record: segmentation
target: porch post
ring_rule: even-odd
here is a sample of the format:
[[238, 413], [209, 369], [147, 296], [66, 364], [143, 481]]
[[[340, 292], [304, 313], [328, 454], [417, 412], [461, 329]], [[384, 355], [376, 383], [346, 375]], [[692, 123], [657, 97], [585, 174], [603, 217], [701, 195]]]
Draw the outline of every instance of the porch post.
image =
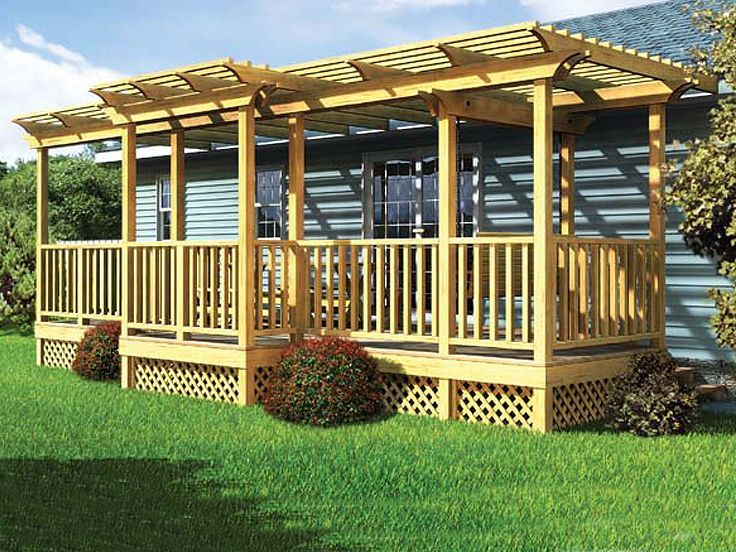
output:
[[188, 275], [188, 259], [185, 253], [183, 244], [178, 242], [185, 240], [185, 141], [184, 130], [176, 130], [170, 134], [170, 174], [171, 196], [171, 239], [176, 242], [175, 248], [176, 270], [177, 276], [174, 281], [176, 302], [175, 308], [176, 320], [176, 340], [184, 340], [189, 338], [189, 334], [185, 333], [183, 329], [186, 324], [185, 316], [189, 309], [189, 296], [186, 292], [186, 286], [185, 281]]
[[575, 136], [564, 132], [561, 136], [560, 163], [560, 234], [568, 236], [574, 235], [575, 231], [575, 202], [574, 198], [575, 190]]
[[[289, 162], [288, 166], [289, 176], [288, 201], [288, 239], [291, 241], [304, 240], [304, 184], [305, 162], [304, 127], [304, 119], [301, 114], [288, 118], [289, 132]], [[305, 266], [303, 252], [298, 248], [292, 246], [289, 250], [288, 261], [291, 268], [289, 272], [288, 296], [291, 326], [297, 328], [297, 332], [292, 335], [292, 341], [302, 341], [307, 314], [305, 306], [308, 302], [308, 282], [304, 281]]]
[[456, 304], [456, 291], [455, 286], [457, 268], [449, 239], [456, 237], [457, 223], [457, 117], [447, 113], [445, 107], [440, 103], [437, 122], [438, 126], [438, 146], [439, 168], [438, 194], [439, 222], [439, 248], [438, 265], [440, 269], [438, 277], [439, 297], [438, 305], [439, 315], [439, 353], [445, 355], [451, 353], [450, 338], [454, 335]]
[[[135, 301], [131, 270], [131, 253], [128, 242], [136, 242], [136, 184], [137, 178], [136, 155], [136, 128], [134, 124], [123, 126], [122, 133], [122, 155], [121, 162], [122, 184], [122, 227], [121, 231], [122, 245], [122, 261], [121, 274], [122, 280], [121, 337], [126, 338], [129, 334], [128, 326], [133, 301]], [[121, 384], [123, 388], [134, 387], [134, 375], [128, 356], [121, 356]]]
[[255, 153], [255, 107], [251, 105], [240, 107], [238, 113], [238, 314], [238, 342], [241, 347], [252, 347], [255, 341], [255, 325], [254, 299], [256, 263], [261, 261], [254, 258], [255, 232], [256, 225], [255, 216], [255, 184], [256, 178]]
[[649, 207], [650, 211], [649, 234], [649, 239], [656, 244], [656, 259], [653, 283], [656, 300], [655, 312], [657, 328], [657, 338], [653, 340], [653, 346], [662, 349], [666, 349], [665, 290], [666, 266], [666, 216], [664, 208], [664, 194], [665, 180], [663, 166], [665, 162], [666, 128], [666, 106], [662, 104], [650, 105], [648, 118], [649, 128]]
[[[556, 335], [555, 318], [556, 305], [555, 260], [554, 252], [552, 199], [553, 191], [553, 124], [552, 79], [541, 79], [534, 82], [534, 115], [533, 138], [534, 173], [533, 207], [534, 265], [534, 315], [533, 319], [534, 341], [534, 361], [541, 364], [550, 362], [553, 357], [553, 347]], [[553, 394], [551, 385], [534, 389], [533, 429], [542, 432], [551, 431], [551, 403]]]
[[[49, 242], [48, 229], [48, 148], [37, 148], [36, 182], [36, 222], [37, 226], [36, 239], [36, 291], [35, 300], [36, 322], [42, 322], [42, 311], [44, 302], [42, 281], [44, 268], [41, 247]], [[36, 339], [36, 365], [42, 365], [42, 340]]]

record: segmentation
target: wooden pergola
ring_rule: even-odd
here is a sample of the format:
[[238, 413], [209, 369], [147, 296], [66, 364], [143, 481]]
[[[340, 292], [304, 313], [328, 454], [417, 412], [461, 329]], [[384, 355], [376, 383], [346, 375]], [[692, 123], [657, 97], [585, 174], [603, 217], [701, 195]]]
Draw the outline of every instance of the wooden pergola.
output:
[[[378, 311], [351, 312], [352, 323], [338, 316], [337, 328], [332, 327], [332, 313], [316, 333], [367, 337], [376, 333], [400, 341], [425, 341], [436, 345], [441, 394], [454, 393], [446, 367], [461, 360], [452, 357], [458, 346], [486, 344], [495, 348], [532, 351], [531, 365], [546, 376], [519, 384], [534, 388], [535, 426], [547, 431], [553, 426], [550, 371], [556, 352], [577, 346], [616, 344], [650, 337], [653, 347], [664, 347], [664, 216], [662, 208], [666, 105], [691, 89], [717, 93], [717, 80], [666, 59], [533, 23], [528, 23], [278, 68], [224, 59], [102, 84], [90, 89], [102, 102], [23, 116], [14, 120], [26, 130], [28, 143], [38, 150], [38, 266], [47, 266], [42, 249], [49, 248], [47, 214], [48, 148], [111, 139], [122, 139], [123, 224], [120, 268], [123, 297], [119, 314], [123, 327], [121, 351], [125, 360], [142, 356], [146, 347], [132, 337], [143, 330], [156, 329], [156, 324], [137, 322], [137, 308], [148, 299], [137, 296], [136, 233], [136, 143], [166, 144], [171, 146], [172, 230], [171, 276], [191, 271], [184, 238], [184, 149], [229, 144], [238, 145], [239, 227], [237, 253], [237, 321], [221, 331], [238, 339], [234, 352], [200, 354], [185, 344], [191, 339], [193, 320], [184, 320], [195, 299], [191, 292], [172, 290], [172, 320], [163, 328], [173, 330], [173, 344], [159, 345], [164, 359], [197, 357], [204, 363], [236, 364], [246, 370], [268, 362], [256, 343], [256, 336], [277, 334], [276, 328], [259, 332], [262, 297], [244, 290], [256, 290], [257, 256], [242, 252], [260, 251], [255, 232], [256, 135], [289, 140], [289, 236], [280, 243], [288, 263], [289, 315], [279, 328], [297, 340], [309, 327], [309, 295], [296, 292], [309, 284], [311, 258], [321, 279], [324, 269], [331, 275], [334, 247], [336, 270], [358, 270], [359, 248], [378, 247], [376, 266], [383, 270], [385, 245], [391, 278], [398, 278], [398, 259], [425, 253], [398, 245], [358, 241], [324, 244], [304, 242], [304, 131], [347, 135], [355, 129], [390, 130], [393, 121], [436, 125], [438, 134], [439, 180], [439, 237], [427, 255], [436, 255], [437, 289], [436, 330], [423, 332], [424, 307], [415, 302], [422, 318], [391, 303], [387, 326]], [[597, 111], [639, 106], [649, 106], [650, 182], [650, 231], [647, 243], [574, 243], [574, 136], [584, 133]], [[534, 231], [530, 238], [456, 238], [457, 126], [461, 119], [532, 129], [534, 140]], [[523, 252], [521, 261], [530, 265], [521, 283], [525, 306], [520, 342], [507, 330], [515, 315], [510, 312], [511, 248], [506, 258], [506, 338], [502, 339], [493, 325], [488, 340], [478, 327], [479, 302], [475, 304], [475, 335], [466, 336], [466, 291], [457, 267], [468, 263], [470, 247], [515, 247], [516, 243]], [[583, 246], [602, 259], [619, 245], [640, 261], [639, 285], [618, 283], [618, 260], [599, 265], [598, 304], [583, 337], [578, 339], [580, 315], [558, 315], [577, 301], [583, 310], [580, 288], [562, 293], [559, 286], [579, 264], [561, 265], [559, 260]], [[553, 133], [561, 133], [561, 237], [553, 234]], [[346, 293], [373, 293], [369, 283], [367, 289], [328, 290], [328, 302], [344, 309]], [[615, 295], [629, 294], [620, 314], [602, 290], [607, 284]], [[253, 374], [243, 378], [241, 401], [254, 401]], [[485, 360], [489, 379], [510, 368], [507, 362]], [[48, 301], [38, 301], [37, 321], [42, 327], [49, 315]], [[624, 318], [614, 333], [602, 312]], [[481, 271], [476, 265], [473, 301], [479, 301]], [[441, 400], [442, 416], [452, 417], [453, 400]], [[328, 269], [317, 260], [316, 247], [326, 247]], [[37, 297], [49, 295], [39, 274]], [[562, 371], [572, 374], [580, 366], [569, 362]], [[609, 372], [621, 369], [621, 360], [606, 365]], [[391, 362], [410, 362], [400, 356], [386, 357]], [[636, 327], [639, 331], [623, 331], [625, 321]], [[133, 385], [133, 376], [125, 375], [123, 385]], [[384, 296], [372, 301], [383, 310]], [[77, 308], [80, 327], [86, 316]]]

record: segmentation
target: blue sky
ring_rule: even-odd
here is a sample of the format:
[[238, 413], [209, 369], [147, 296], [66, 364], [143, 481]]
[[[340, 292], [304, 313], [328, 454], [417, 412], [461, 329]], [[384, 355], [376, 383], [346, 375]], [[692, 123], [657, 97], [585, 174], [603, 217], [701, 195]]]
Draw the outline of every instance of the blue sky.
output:
[[288, 0], [274, 1], [229, 0], [225, 1], [183, 0], [169, 2], [129, 0], [123, 2], [56, 0], [4, 0], [0, 23], [0, 160], [11, 160], [29, 153], [21, 140], [21, 131], [7, 122], [13, 115], [96, 100], [86, 90], [94, 84], [120, 77], [228, 56], [274, 66], [534, 19], [544, 21], [649, 3], [653, 0]]

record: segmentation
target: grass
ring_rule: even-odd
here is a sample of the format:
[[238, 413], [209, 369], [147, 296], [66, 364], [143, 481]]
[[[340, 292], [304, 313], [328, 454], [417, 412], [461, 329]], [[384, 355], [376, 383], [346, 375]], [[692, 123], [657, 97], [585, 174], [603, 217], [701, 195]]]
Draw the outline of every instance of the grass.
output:
[[32, 338], [3, 335], [0, 339], [0, 550], [296, 550], [724, 550], [732, 547], [736, 537], [736, 418], [703, 417], [691, 436], [646, 440], [593, 428], [543, 436], [520, 431], [396, 415], [374, 423], [325, 430], [291, 425], [270, 419], [259, 407], [246, 408], [122, 390], [115, 385], [84, 382], [66, 370], [35, 367]]

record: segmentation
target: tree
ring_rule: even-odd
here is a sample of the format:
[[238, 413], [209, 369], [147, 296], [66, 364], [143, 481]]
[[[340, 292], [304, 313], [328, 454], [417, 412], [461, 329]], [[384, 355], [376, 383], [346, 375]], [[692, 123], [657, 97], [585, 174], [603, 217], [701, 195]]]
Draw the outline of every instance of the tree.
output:
[[[120, 236], [120, 174], [119, 169], [96, 164], [89, 154], [71, 156], [53, 156], [49, 162], [49, 232], [51, 240], [80, 240], [116, 238]], [[18, 326], [28, 326], [33, 318], [35, 286], [35, 247], [36, 225], [35, 215], [36, 171], [35, 162], [18, 161], [0, 180], [0, 321]]]
[[[718, 261], [720, 273], [728, 277], [732, 284], [730, 289], [710, 291], [710, 296], [714, 299], [717, 313], [712, 320], [719, 344], [736, 349], [736, 250], [736, 102], [733, 97], [723, 97], [711, 113], [711, 132], [709, 137], [689, 143], [689, 153], [672, 184], [669, 201], [683, 210], [684, 218], [681, 229], [687, 243], [696, 252], [710, 257]], [[722, 78], [731, 89], [736, 89], [736, 6], [729, 1], [702, 3], [695, 4], [694, 21], [701, 31], [710, 34], [716, 39], [709, 50], [694, 53], [700, 68], [708, 70]]]

